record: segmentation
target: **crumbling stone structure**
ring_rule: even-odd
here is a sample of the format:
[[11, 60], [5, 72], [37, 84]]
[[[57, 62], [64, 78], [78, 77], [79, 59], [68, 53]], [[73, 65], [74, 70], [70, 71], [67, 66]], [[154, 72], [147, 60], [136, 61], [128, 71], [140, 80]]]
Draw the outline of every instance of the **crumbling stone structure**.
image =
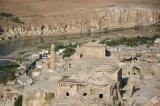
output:
[[[52, 73], [49, 73], [50, 77], [47, 77], [45, 73], [44, 75], [39, 73], [39, 77], [41, 80], [37, 86], [37, 84], [33, 85], [35, 88], [39, 86], [42, 86], [41, 90], [44, 92], [40, 98], [36, 98], [37, 101], [37, 99], [48, 98], [48, 95], [45, 94], [51, 92], [53, 96], [51, 100], [47, 102], [51, 105], [55, 106], [60, 105], [64, 105], [64, 106], [73, 104], [73, 105], [77, 106], [84, 105], [82, 106], [88, 105], [86, 106], [101, 105], [111, 105], [120, 104], [121, 102], [121, 98], [120, 91], [122, 80], [122, 69], [115, 63], [110, 59], [105, 56], [105, 52], [106, 48], [105, 45], [98, 44], [94, 43], [89, 43], [84, 45], [80, 48], [77, 48], [76, 53], [72, 56], [70, 60], [66, 61], [66, 65], [70, 66], [64, 70], [60, 69], [57, 66], [56, 69], [58, 71], [52, 71]], [[52, 44], [51, 48], [50, 67], [55, 70], [55, 48]], [[34, 106], [38, 105], [41, 106], [42, 104], [31, 103], [31, 101], [28, 101], [29, 97], [29, 93], [28, 95], [27, 92], [33, 92], [31, 91], [27, 91], [26, 94], [24, 98], [24, 106], [31, 105], [29, 106]], [[28, 90], [32, 90], [32, 86], [31, 88]], [[44, 86], [47, 84], [47, 87]], [[46, 78], [49, 79], [47, 81]], [[45, 70], [47, 70], [46, 67]], [[42, 72], [43, 73], [47, 71]]]
[[50, 63], [50, 67], [53, 71], [56, 67], [55, 65], [56, 61], [56, 56], [55, 45], [53, 43], [51, 46], [51, 52]]

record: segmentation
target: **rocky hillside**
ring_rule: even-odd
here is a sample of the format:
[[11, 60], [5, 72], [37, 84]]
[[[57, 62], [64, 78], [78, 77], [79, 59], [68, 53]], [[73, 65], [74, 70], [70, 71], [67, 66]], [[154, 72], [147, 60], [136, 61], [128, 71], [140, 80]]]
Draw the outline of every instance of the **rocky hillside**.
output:
[[[127, 6], [126, 4], [129, 2], [123, 1], [121, 2], [123, 3], [119, 3], [115, 0], [116, 2], [112, 3], [107, 1], [101, 0], [98, 2], [95, 0], [94, 1], [91, 5], [89, 0], [87, 0], [86, 5], [83, 5], [86, 3], [80, 3], [77, 7], [73, 7], [79, 2], [77, 0], [76, 3], [71, 0], [73, 4], [70, 4], [71, 7], [67, 6], [65, 6], [60, 9], [54, 4], [55, 6], [51, 8], [48, 2], [52, 3], [51, 2], [50, 0], [47, 2], [49, 7], [47, 9], [46, 7], [42, 10], [43, 5], [41, 4], [37, 4], [37, 9], [35, 5], [38, 1], [34, 3], [30, 4], [30, 8], [28, 7], [30, 2], [25, 0], [26, 6], [20, 10], [14, 11], [14, 4], [15, 3], [7, 1], [11, 4], [13, 4], [13, 6], [10, 6], [4, 3], [8, 2], [3, 0], [1, 1], [7, 6], [5, 7], [0, 7], [0, 11], [1, 9], [4, 13], [7, 12], [11, 12], [11, 14], [15, 14], [9, 17], [1, 17], [0, 24], [1, 28], [1, 36], [8, 37], [13, 37], [36, 36], [48, 36], [65, 34], [80, 33], [87, 33], [100, 31], [112, 29], [117, 28], [127, 28], [134, 27], [136, 28], [159, 23], [160, 21], [160, 10], [155, 3], [159, 4], [159, 2], [154, 1], [155, 9], [152, 2], [151, 4], [153, 5], [146, 6], [151, 2], [144, 2], [145, 6], [144, 7], [143, 2], [138, 4], [137, 2], [132, 3], [132, 6], [130, 2]], [[22, 13], [23, 11], [27, 11], [28, 10], [29, 12]], [[20, 1], [16, 0], [18, 4]], [[86, 8], [79, 8], [81, 7], [85, 6], [84, 7]], [[57, 8], [58, 9], [56, 12], [56, 6]], [[117, 4], [115, 5], [110, 5], [112, 4]], [[54, 10], [51, 12], [52, 8]], [[67, 3], [69, 2], [64, 1]], [[59, 5], [60, 3], [56, 4]], [[136, 3], [137, 5], [133, 4]], [[45, 1], [44, 4], [46, 3]], [[96, 5], [97, 2], [97, 7]], [[35, 6], [34, 8], [32, 7]], [[39, 13], [38, 11], [39, 8]]]

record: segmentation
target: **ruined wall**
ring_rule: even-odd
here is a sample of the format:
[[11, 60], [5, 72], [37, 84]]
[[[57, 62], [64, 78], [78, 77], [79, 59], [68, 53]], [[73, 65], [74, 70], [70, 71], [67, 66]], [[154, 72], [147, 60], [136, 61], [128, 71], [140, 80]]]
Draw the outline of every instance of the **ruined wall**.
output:
[[23, 104], [21, 105], [26, 106], [50, 106], [50, 101], [49, 103], [50, 99], [53, 99], [51, 98], [53, 97], [49, 98], [48, 99], [46, 94], [44, 94], [48, 91], [45, 92], [45, 91], [38, 90], [34, 91], [36, 90], [31, 91], [31, 90], [28, 92], [25, 91], [23, 94]]
[[23, 26], [19, 27], [8, 26], [4, 28], [5, 32], [4, 35], [17, 37], [24, 36], [42, 36], [55, 35], [73, 33], [86, 33], [111, 29], [116, 28], [117, 28], [140, 27], [153, 24], [158, 23], [160, 22], [160, 13], [159, 9], [153, 9], [137, 7], [133, 7], [115, 6], [109, 6], [111, 7], [106, 7], [94, 9], [88, 9], [76, 10], [59, 14], [55, 14], [50, 16], [43, 16], [21, 17], [22, 21], [26, 23]]
[[[116, 90], [112, 87], [108, 85], [103, 86], [89, 85], [73, 84], [72, 86], [72, 83], [60, 83], [59, 87], [57, 88], [53, 91], [42, 90], [36, 89], [35, 91], [31, 90], [26, 92], [27, 91], [24, 91], [23, 98], [23, 106], [60, 106], [72, 106], [70, 105], [77, 106], [93, 106], [93, 104], [96, 106], [105, 106], [101, 104], [100, 103], [102, 102], [106, 104], [111, 104], [113, 103], [112, 99], [113, 97], [117, 98], [117, 95], [115, 94]], [[85, 93], [87, 94], [84, 94]]]
[[97, 47], [82, 47], [83, 51], [82, 52], [83, 57], [86, 58], [105, 58], [105, 47], [103, 46], [99, 46]]

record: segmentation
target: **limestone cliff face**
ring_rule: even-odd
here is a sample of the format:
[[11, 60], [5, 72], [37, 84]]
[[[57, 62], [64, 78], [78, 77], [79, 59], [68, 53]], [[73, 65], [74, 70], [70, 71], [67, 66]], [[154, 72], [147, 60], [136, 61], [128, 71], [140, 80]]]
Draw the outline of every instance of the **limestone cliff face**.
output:
[[22, 21], [24, 21], [26, 25], [19, 27], [6, 27], [4, 28], [5, 32], [4, 35], [11, 36], [17, 36], [15, 37], [22, 36], [43, 36], [64, 34], [79, 33], [88, 33], [90, 32], [101, 31], [116, 28], [140, 27], [158, 23], [160, 22], [160, 10], [158, 9], [142, 8], [138, 7], [134, 7], [114, 6], [109, 6], [111, 7], [106, 7], [94, 9], [86, 9], [74, 10], [72, 11], [59, 14], [55, 14], [48, 16], [35, 16], [21, 17]]

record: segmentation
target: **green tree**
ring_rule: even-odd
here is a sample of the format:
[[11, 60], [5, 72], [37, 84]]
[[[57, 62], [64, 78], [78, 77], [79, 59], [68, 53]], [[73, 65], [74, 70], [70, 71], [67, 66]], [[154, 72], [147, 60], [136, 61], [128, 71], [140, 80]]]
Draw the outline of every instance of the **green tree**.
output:
[[22, 102], [23, 98], [21, 94], [20, 97], [19, 95], [14, 104], [14, 106], [22, 106]]

